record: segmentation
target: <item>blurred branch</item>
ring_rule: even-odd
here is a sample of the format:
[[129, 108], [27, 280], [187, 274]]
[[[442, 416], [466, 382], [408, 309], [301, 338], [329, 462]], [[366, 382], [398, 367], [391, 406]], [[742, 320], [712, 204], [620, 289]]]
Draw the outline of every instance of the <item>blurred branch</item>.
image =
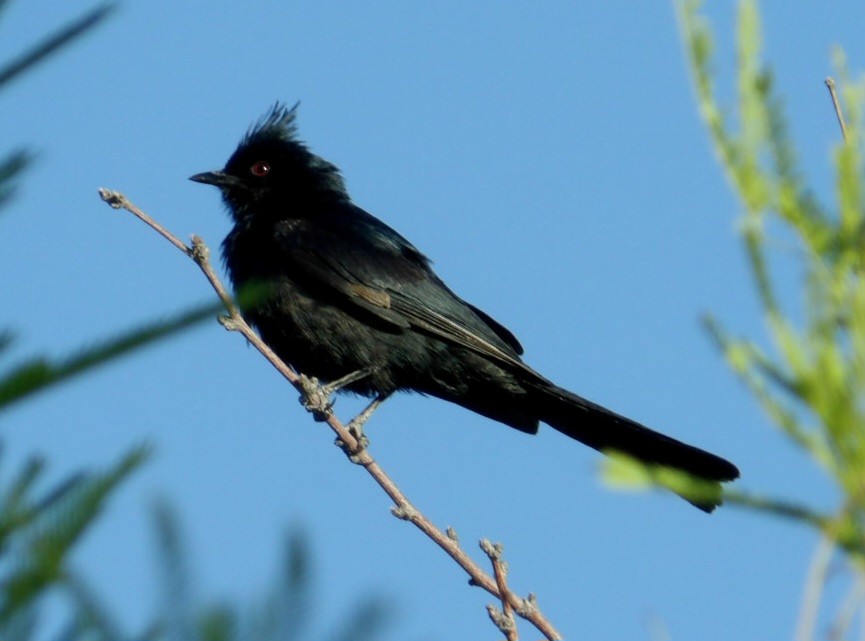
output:
[[[860, 577], [850, 588], [839, 610], [839, 612], [827, 635], [828, 641], [844, 641], [851, 637], [850, 630], [858, 612], [862, 608], [865, 597], [865, 581]], [[859, 639], [863, 638], [861, 633]]]
[[104, 20], [116, 7], [116, 3], [109, 3], [100, 5], [67, 25], [61, 28], [5, 66], [0, 71], [0, 87], [13, 80], [63, 47], [92, 29]]
[[830, 562], [834, 551], [834, 542], [827, 537], [822, 537], [815, 551], [810, 564], [803, 594], [795, 636], [796, 641], [811, 641], [814, 637], [819, 611]]
[[269, 361], [284, 378], [300, 393], [308, 410], [321, 419], [333, 430], [352, 461], [364, 468], [395, 504], [391, 511], [396, 517], [411, 522], [451, 557], [470, 577], [470, 583], [482, 588], [500, 600], [533, 625], [550, 641], [556, 641], [563, 638], [539, 610], [533, 597], [525, 599], [506, 588], [500, 591], [497, 581], [482, 570], [460, 546], [453, 531], [449, 529], [450, 536], [436, 526], [415, 507], [373, 458], [360, 440], [341, 422], [334, 416], [327, 401], [318, 390], [310, 390], [307, 380], [285, 364], [244, 320], [239, 309], [217, 276], [209, 260], [210, 251], [202, 239], [193, 234], [191, 247], [186, 245], [131, 202], [121, 193], [103, 188], [99, 190], [100, 197], [113, 208], [127, 210], [144, 222], [192, 259], [199, 267], [219, 297], [227, 313], [220, 321], [227, 330], [238, 332]]

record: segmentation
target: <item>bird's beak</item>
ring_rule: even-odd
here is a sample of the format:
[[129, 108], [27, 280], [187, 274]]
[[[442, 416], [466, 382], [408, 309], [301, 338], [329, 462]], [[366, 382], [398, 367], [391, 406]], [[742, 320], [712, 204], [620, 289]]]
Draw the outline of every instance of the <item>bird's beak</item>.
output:
[[237, 186], [239, 182], [237, 178], [222, 171], [212, 171], [197, 174], [190, 177], [190, 180], [200, 183], [213, 185], [222, 188], [227, 188]]

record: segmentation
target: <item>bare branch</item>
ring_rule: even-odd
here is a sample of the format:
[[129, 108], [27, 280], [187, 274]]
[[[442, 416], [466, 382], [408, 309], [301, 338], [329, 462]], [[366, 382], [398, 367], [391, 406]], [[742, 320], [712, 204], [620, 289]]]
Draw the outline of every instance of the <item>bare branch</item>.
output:
[[[483, 539], [479, 542], [481, 548], [491, 561], [498, 590], [500, 595], [506, 595], [510, 593], [506, 583], [507, 563], [502, 559], [503, 551], [503, 544], [491, 542], [487, 539]], [[518, 635], [514, 618], [514, 612], [507, 598], [502, 597], [502, 611], [497, 610], [493, 605], [487, 606], [488, 613], [493, 622], [506, 637], [506, 641], [518, 641]]]
[[184, 253], [191, 256], [192, 249], [186, 245], [170, 232], [133, 204], [122, 194], [116, 191], [103, 188], [99, 188], [98, 192], [101, 198], [114, 209], [124, 209], [130, 212], [156, 231]]
[[846, 141], [848, 138], [847, 129], [846, 124], [837, 94], [835, 79], [830, 76], [824, 79], [824, 81], [829, 91], [840, 127], [843, 136]]
[[504, 610], [503, 617], [510, 617], [513, 637], [500, 627], [508, 636], [508, 641], [516, 640], [513, 612], [527, 620], [539, 630], [548, 641], [558, 641], [563, 638], [540, 611], [533, 593], [525, 600], [507, 588], [502, 561], [493, 561], [495, 578], [491, 577], [462, 549], [452, 528], [446, 533], [437, 527], [418, 510], [371, 456], [362, 441], [334, 416], [329, 405], [316, 402], [316, 386], [310, 386], [309, 379], [296, 372], [282, 361], [244, 320], [239, 309], [217, 276], [209, 260], [210, 248], [197, 236], [192, 236], [192, 246], [187, 246], [119, 192], [102, 188], [99, 192], [101, 198], [114, 209], [125, 209], [147, 224], [195, 262], [204, 274], [224, 305], [228, 315], [219, 319], [226, 330], [238, 332], [270, 362], [276, 369], [301, 395], [308, 410], [327, 423], [353, 461], [364, 468], [395, 504], [391, 512], [399, 518], [411, 522], [449, 555], [470, 576], [470, 584], [481, 587], [502, 602]]

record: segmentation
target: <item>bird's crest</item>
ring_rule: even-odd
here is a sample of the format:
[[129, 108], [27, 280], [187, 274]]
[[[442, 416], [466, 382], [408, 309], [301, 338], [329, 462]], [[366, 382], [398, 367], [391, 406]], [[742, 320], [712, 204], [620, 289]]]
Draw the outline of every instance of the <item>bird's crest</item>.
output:
[[277, 101], [269, 111], [264, 114], [249, 130], [241, 144], [241, 146], [261, 138], [277, 138], [289, 142], [298, 142], [296, 138], [297, 130], [296, 118], [299, 102], [290, 107]]
[[[289, 108], [284, 103], [276, 102], [249, 130], [241, 142], [235, 154], [245, 154], [250, 147], [266, 145], [271, 152], [275, 142], [278, 146], [280, 153], [287, 154], [303, 176], [308, 185], [320, 190], [328, 191], [339, 197], [348, 199], [345, 184], [336, 166], [311, 152], [302, 141], [297, 138], [298, 131], [296, 118], [299, 102]], [[230, 165], [235, 156], [228, 161]]]

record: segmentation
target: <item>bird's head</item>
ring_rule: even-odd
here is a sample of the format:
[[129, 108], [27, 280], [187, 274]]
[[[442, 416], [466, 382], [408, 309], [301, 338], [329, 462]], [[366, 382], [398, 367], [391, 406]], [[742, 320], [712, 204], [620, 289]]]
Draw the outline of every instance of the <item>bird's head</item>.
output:
[[297, 137], [296, 116], [298, 104], [289, 108], [277, 102], [248, 132], [222, 170], [201, 173], [190, 177], [193, 181], [216, 186], [222, 193], [223, 199], [237, 221], [262, 216], [284, 218], [303, 216], [309, 205], [325, 200], [348, 199], [344, 183], [336, 166], [310, 152]]

